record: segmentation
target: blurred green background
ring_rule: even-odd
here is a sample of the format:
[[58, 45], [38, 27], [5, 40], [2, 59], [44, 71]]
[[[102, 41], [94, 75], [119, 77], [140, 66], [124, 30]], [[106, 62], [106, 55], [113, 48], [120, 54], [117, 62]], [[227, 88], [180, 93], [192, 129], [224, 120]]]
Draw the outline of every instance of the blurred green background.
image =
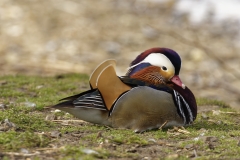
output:
[[[182, 68], [180, 76], [185, 84], [191, 88], [196, 96], [226, 101], [238, 110], [240, 102], [240, 75], [239, 71], [240, 65], [239, 60], [239, 22], [232, 19], [227, 19], [217, 23], [213, 17], [216, 13], [212, 9], [208, 10], [201, 22], [193, 23], [190, 19], [190, 15], [185, 12], [180, 12], [175, 8], [179, 1], [171, 0], [161, 0], [157, 1], [137, 0], [132, 1], [126, 0], [88, 0], [86, 1], [80, 0], [0, 0], [0, 65], [1, 75], [15, 74], [38, 75], [44, 76], [61, 74], [66, 73], [85, 73], [90, 74], [99, 63], [106, 59], [113, 58], [117, 60], [118, 75], [124, 75], [130, 62], [140, 53], [145, 50], [154, 47], [168, 47], [178, 52], [182, 58]], [[196, 9], [200, 6], [192, 5]]]

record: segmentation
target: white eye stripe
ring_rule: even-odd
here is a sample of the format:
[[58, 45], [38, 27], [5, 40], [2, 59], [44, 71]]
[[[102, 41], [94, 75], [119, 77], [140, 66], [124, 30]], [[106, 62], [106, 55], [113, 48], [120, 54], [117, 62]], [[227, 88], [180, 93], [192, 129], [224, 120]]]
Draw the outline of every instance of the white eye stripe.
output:
[[130, 69], [140, 64], [145, 62], [148, 63], [149, 63], [154, 66], [158, 66], [158, 67], [162, 68], [163, 66], [167, 68], [166, 72], [167, 71], [170, 71], [175, 72], [175, 68], [171, 62], [164, 54], [156, 53], [152, 53], [150, 54], [142, 61], [128, 68]]

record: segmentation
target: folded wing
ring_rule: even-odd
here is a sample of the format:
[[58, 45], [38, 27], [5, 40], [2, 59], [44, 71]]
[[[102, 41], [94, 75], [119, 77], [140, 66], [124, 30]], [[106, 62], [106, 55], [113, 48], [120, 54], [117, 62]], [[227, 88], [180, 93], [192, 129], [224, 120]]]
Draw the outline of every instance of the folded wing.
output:
[[115, 65], [109, 64], [109, 65], [105, 67], [99, 75], [96, 82], [98, 90], [99, 90], [103, 98], [105, 104], [108, 110], [110, 110], [115, 101], [124, 93], [130, 90], [132, 88], [122, 82], [116, 74], [116, 72], [114, 66]]

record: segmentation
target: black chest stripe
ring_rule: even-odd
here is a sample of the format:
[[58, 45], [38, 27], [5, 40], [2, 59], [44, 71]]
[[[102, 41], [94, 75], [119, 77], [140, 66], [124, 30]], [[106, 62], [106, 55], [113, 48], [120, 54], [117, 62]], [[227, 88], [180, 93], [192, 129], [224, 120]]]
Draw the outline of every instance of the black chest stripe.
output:
[[193, 122], [193, 117], [192, 112], [189, 105], [186, 101], [177, 91], [173, 90], [174, 96], [173, 95], [174, 99], [174, 100], [176, 104], [176, 106], [180, 116], [183, 118], [184, 122], [184, 124], [189, 124]]
[[184, 111], [183, 111], [180, 99], [179, 95], [174, 89], [173, 92], [174, 90], [174, 95], [178, 110], [179, 110], [180, 114], [182, 117], [184, 121], [184, 124], [186, 124], [186, 117]]
[[185, 105], [184, 105], [186, 108], [188, 112], [189, 120], [190, 123], [193, 122], [193, 117], [192, 112], [189, 105], [188, 104], [182, 96], [180, 94], [181, 99]]

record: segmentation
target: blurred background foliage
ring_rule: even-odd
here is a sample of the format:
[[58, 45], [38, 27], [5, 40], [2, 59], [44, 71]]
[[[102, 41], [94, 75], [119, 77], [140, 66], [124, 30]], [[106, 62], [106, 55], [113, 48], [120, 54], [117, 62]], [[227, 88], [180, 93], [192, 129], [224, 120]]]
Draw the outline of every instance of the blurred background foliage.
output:
[[[90, 74], [99, 63], [106, 59], [113, 58], [117, 60], [118, 75], [124, 75], [130, 62], [140, 53], [145, 50], [154, 47], [167, 47], [177, 51], [182, 58], [182, 69], [180, 75], [184, 83], [191, 88], [196, 96], [226, 101], [238, 110], [240, 102], [240, 75], [239, 70], [240, 66], [239, 59], [239, 21], [232, 19], [227, 19], [220, 22], [216, 23], [214, 17], [215, 13], [214, 10], [209, 9], [202, 20], [197, 23], [191, 22], [189, 13], [176, 10], [179, 1], [171, 0], [160, 0], [156, 1], [140, 0], [103, 0], [99, 1], [95, 0], [10, 0], [0, 0], [0, 63], [1, 75], [11, 74], [42, 75], [40, 76], [68, 73], [85, 73]], [[191, 7], [196, 9], [200, 6], [193, 5]]]

